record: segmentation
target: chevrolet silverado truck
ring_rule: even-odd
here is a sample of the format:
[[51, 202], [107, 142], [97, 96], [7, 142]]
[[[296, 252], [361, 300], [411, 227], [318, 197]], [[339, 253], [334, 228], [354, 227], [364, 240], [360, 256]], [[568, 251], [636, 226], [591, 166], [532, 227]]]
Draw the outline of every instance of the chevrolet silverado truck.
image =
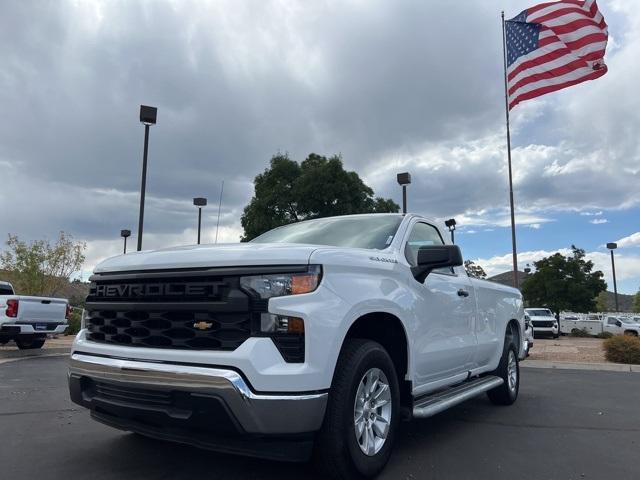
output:
[[560, 334], [559, 323], [555, 316], [550, 309], [544, 308], [526, 308], [525, 313], [529, 318], [534, 329], [535, 334], [539, 336], [550, 336], [555, 339], [559, 337]]
[[0, 344], [5, 344], [13, 339], [20, 349], [35, 349], [40, 348], [44, 345], [47, 334], [62, 334], [66, 329], [71, 310], [67, 300], [65, 299], [15, 295], [13, 287], [9, 282], [0, 282]]
[[429, 417], [485, 391], [494, 404], [510, 405], [518, 398], [520, 361], [526, 353], [523, 301], [519, 290], [466, 276], [460, 251], [436, 223], [414, 214], [370, 214], [308, 220], [274, 229], [247, 243], [182, 247], [120, 255], [98, 265], [93, 274], [81, 330], [72, 347], [68, 382], [72, 401], [89, 409], [93, 419], [121, 430], [225, 452], [296, 461], [314, 460], [332, 478], [368, 478], [380, 473], [390, 456], [402, 420]]

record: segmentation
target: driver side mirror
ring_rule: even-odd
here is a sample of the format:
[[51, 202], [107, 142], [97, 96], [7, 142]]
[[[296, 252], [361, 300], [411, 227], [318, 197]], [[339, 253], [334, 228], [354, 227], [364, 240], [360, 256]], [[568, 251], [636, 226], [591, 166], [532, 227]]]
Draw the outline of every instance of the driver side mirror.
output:
[[620, 321], [616, 321], [616, 326], [621, 327], [622, 325], [622, 323]]
[[417, 265], [411, 268], [412, 273], [416, 280], [422, 283], [433, 270], [438, 268], [459, 266], [463, 265], [463, 261], [460, 249], [457, 245], [431, 245], [419, 247], [417, 257]]

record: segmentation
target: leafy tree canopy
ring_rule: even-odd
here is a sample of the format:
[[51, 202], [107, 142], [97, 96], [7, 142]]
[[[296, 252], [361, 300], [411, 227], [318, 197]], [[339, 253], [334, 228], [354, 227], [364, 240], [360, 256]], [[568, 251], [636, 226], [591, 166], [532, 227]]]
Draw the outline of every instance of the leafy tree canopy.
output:
[[393, 200], [375, 197], [373, 190], [362, 181], [356, 172], [345, 170], [340, 156], [335, 155], [329, 158], [312, 153], [301, 163], [292, 160], [286, 155], [279, 154], [272, 157], [269, 168], [254, 178], [254, 196], [244, 210], [241, 221], [244, 231], [243, 241], [248, 241], [265, 232], [279, 226], [307, 219], [350, 214], [399, 212], [399, 207]]
[[488, 276], [481, 266], [470, 260], [464, 260], [464, 266], [467, 273], [470, 277], [481, 278], [479, 279], [484, 279]]
[[534, 263], [536, 271], [523, 282], [522, 289], [523, 294], [529, 306], [547, 307], [558, 314], [563, 310], [582, 312], [594, 311], [596, 305], [595, 298], [607, 288], [602, 271], [593, 271], [593, 262], [585, 259], [585, 251], [572, 245], [572, 255], [566, 257], [559, 253], [552, 255]]
[[37, 240], [30, 243], [20, 240], [16, 235], [10, 235], [6, 243], [7, 249], [0, 253], [0, 268], [7, 271], [10, 279], [17, 293], [23, 295], [33, 295], [54, 296], [58, 295], [74, 273], [80, 271], [85, 259], [84, 253], [86, 245], [80, 242], [74, 242], [72, 236], [61, 231], [55, 244], [51, 244], [48, 240]]
[[608, 299], [607, 292], [605, 291], [601, 291], [598, 295], [596, 299], [596, 310], [599, 312], [608, 312], [610, 309], [608, 305]]

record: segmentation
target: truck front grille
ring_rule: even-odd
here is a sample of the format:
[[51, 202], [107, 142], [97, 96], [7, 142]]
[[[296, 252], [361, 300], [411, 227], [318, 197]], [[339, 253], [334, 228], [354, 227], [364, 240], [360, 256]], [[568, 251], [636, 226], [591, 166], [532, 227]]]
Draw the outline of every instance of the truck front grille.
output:
[[85, 319], [89, 339], [96, 342], [141, 347], [205, 350], [234, 350], [252, 335], [252, 327], [259, 313], [267, 305], [254, 304], [249, 296], [239, 288], [239, 276], [217, 276], [197, 274], [178, 276], [174, 274], [166, 277], [156, 276], [149, 278], [138, 275], [101, 276], [93, 277], [85, 309], [87, 313]]
[[89, 339], [97, 342], [135, 346], [161, 348], [225, 350], [234, 350], [251, 336], [251, 313], [243, 312], [221, 314], [213, 311], [131, 310], [124, 310], [90, 310], [86, 322], [89, 333]]
[[533, 320], [532, 323], [534, 327], [553, 327], [554, 321], [538, 320]]

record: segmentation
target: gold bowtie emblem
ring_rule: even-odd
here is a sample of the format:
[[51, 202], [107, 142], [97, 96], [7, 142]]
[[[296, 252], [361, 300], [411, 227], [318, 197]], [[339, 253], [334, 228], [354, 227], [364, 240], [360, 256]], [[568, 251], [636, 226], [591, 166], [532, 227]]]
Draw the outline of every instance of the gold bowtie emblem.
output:
[[193, 324], [193, 327], [200, 330], [206, 330], [211, 328], [213, 324], [209, 322], [201, 321]]

